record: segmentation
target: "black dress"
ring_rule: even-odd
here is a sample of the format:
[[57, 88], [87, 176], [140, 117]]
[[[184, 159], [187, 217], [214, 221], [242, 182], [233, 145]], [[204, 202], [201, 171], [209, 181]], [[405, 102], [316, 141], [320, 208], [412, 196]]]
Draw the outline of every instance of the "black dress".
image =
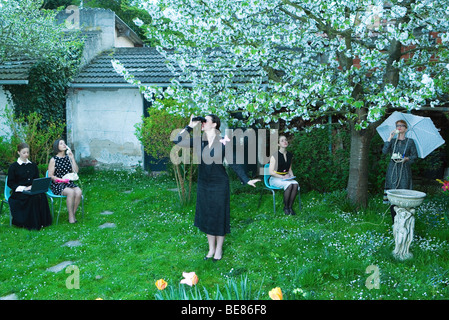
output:
[[[220, 137], [217, 136], [210, 147], [207, 140], [201, 140], [195, 141], [188, 136], [188, 132], [192, 132], [192, 128], [186, 127], [187, 131], [183, 131], [173, 140], [178, 146], [192, 148], [196, 142], [197, 159], [199, 163], [197, 187], [197, 198], [194, 225], [201, 231], [209, 235], [220, 236], [224, 236], [230, 232], [230, 195], [229, 178], [223, 163], [226, 153], [224, 144], [220, 142]], [[235, 171], [243, 184], [245, 184], [250, 180], [246, 174], [242, 166], [237, 164], [232, 164], [232, 161], [228, 161], [228, 165]]]
[[33, 179], [39, 178], [39, 174], [37, 166], [35, 163], [20, 164], [16, 161], [10, 165], [8, 172], [8, 187], [11, 188], [11, 195], [8, 201], [12, 216], [12, 224], [20, 227], [24, 227], [30, 230], [39, 230], [43, 227], [51, 225], [52, 221], [52, 217], [50, 211], [46, 194], [42, 193], [34, 195], [28, 195], [21, 192], [16, 192], [17, 186], [31, 186]]

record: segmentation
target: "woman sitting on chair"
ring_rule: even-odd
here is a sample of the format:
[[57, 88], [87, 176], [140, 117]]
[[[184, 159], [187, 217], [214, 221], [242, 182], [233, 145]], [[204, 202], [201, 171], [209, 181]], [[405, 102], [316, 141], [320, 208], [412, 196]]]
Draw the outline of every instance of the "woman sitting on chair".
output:
[[296, 214], [292, 207], [298, 191], [299, 189], [299, 185], [297, 181], [293, 180], [294, 176], [291, 168], [293, 155], [285, 149], [288, 147], [288, 141], [286, 137], [281, 135], [279, 138], [279, 151], [270, 157], [269, 173], [271, 176], [269, 180], [270, 185], [276, 187], [284, 189], [284, 206], [283, 210], [286, 215], [296, 215]]
[[39, 230], [43, 227], [49, 226], [52, 222], [52, 218], [49, 207], [47, 198], [45, 193], [40, 193], [32, 195], [28, 195], [22, 192], [29, 189], [30, 191], [33, 180], [39, 178], [39, 173], [37, 165], [29, 160], [29, 146], [25, 143], [20, 143], [17, 149], [19, 157], [17, 161], [11, 164], [8, 171], [8, 178], [7, 185], [12, 191], [11, 195], [8, 201], [12, 217], [12, 224], [20, 227], [24, 227], [30, 230]]
[[62, 195], [66, 196], [66, 201], [69, 217], [69, 223], [76, 223], [75, 214], [82, 198], [82, 191], [76, 184], [71, 181], [66, 181], [62, 178], [67, 174], [73, 172], [78, 173], [78, 168], [73, 154], [62, 139], [57, 139], [53, 145], [53, 150], [54, 156], [50, 160], [48, 168], [48, 176], [52, 179], [51, 188], [52, 192], [56, 195]]

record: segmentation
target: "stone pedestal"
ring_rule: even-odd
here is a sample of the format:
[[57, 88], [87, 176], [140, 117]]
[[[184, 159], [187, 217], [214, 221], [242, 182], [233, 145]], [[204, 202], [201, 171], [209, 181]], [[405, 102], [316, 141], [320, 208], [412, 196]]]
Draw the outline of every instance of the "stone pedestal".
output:
[[393, 235], [395, 239], [395, 248], [393, 252], [394, 257], [400, 260], [406, 260], [412, 258], [413, 254], [409, 252], [410, 245], [413, 239], [415, 220], [415, 208], [421, 204], [427, 194], [414, 190], [400, 189], [387, 190], [387, 196], [391, 204], [394, 205], [394, 209], [396, 213], [393, 226]]
[[394, 219], [393, 231], [393, 235], [395, 239], [395, 248], [393, 252], [394, 257], [400, 260], [404, 260], [412, 258], [413, 254], [409, 252], [409, 248], [411, 243], [413, 239], [415, 219], [414, 214], [416, 209], [407, 209], [396, 206], [394, 208], [396, 215]]

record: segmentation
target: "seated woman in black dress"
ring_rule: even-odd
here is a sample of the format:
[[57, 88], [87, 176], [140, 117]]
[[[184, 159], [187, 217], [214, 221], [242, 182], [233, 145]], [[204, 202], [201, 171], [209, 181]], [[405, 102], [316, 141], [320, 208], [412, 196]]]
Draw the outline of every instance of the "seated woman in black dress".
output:
[[288, 141], [285, 136], [281, 135], [279, 138], [279, 150], [276, 154], [271, 156], [270, 161], [269, 172], [271, 176], [269, 180], [270, 185], [275, 187], [284, 189], [284, 206], [283, 210], [286, 215], [297, 215], [293, 209], [293, 204], [300, 186], [297, 181], [293, 180], [292, 163], [293, 154], [287, 151]]
[[25, 143], [21, 143], [17, 148], [19, 156], [18, 160], [10, 165], [8, 172], [8, 187], [11, 188], [11, 195], [8, 201], [12, 217], [12, 224], [20, 227], [24, 227], [30, 230], [39, 230], [43, 227], [49, 226], [52, 222], [52, 218], [49, 207], [47, 198], [45, 193], [30, 195], [22, 193], [25, 190], [30, 190], [34, 179], [39, 178], [39, 174], [37, 165], [29, 160], [29, 146]]
[[51, 188], [52, 192], [56, 195], [62, 195], [66, 196], [66, 203], [69, 216], [69, 223], [76, 223], [77, 221], [75, 215], [81, 201], [82, 195], [82, 191], [73, 181], [63, 181], [63, 177], [67, 174], [73, 172], [78, 173], [78, 167], [73, 154], [62, 139], [57, 139], [53, 145], [53, 150], [54, 156], [50, 160], [48, 168], [48, 176], [52, 179]]

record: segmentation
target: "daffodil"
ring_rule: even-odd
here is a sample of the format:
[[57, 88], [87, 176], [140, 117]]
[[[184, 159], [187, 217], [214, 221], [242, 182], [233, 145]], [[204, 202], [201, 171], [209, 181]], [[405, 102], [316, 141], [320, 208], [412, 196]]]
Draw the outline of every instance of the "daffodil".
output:
[[196, 285], [198, 282], [198, 277], [194, 272], [186, 273], [188, 272], [183, 272], [183, 275], [184, 279], [179, 283], [184, 284], [186, 284], [190, 286]]

